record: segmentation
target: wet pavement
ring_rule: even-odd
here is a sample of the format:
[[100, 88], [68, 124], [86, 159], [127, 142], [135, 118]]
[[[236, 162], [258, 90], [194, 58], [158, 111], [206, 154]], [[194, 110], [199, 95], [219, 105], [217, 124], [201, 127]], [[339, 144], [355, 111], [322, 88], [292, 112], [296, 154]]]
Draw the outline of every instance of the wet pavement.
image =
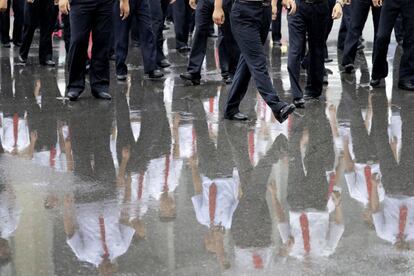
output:
[[[326, 66], [332, 73], [322, 101], [310, 103], [282, 124], [277, 122], [252, 85], [241, 109], [253, 119], [248, 123], [237, 123], [221, 120], [228, 89], [221, 81], [214, 39], [209, 40], [210, 49], [202, 71], [202, 86], [189, 86], [180, 80], [179, 73], [185, 71], [187, 57], [170, 50], [168, 57], [173, 64], [163, 81], [150, 81], [143, 78], [142, 58], [137, 47], [130, 50], [128, 82], [118, 83], [112, 74], [111, 93], [115, 98], [109, 103], [93, 99], [87, 90], [76, 104], [63, 99], [65, 85], [64, 48], [62, 43], [55, 43], [59, 66], [55, 69], [40, 68], [33, 50], [27, 66], [17, 65], [17, 50], [1, 49], [0, 138], [0, 275], [282, 275], [412, 275], [414, 258], [410, 243], [414, 234], [414, 123], [414, 95], [399, 90], [392, 80], [398, 80], [395, 69], [387, 80], [387, 88], [373, 90], [368, 86], [372, 43], [366, 42], [365, 54], [357, 54], [358, 68], [354, 75], [340, 75], [335, 45], [338, 23], [329, 41], [329, 51], [334, 60]], [[268, 42], [269, 65], [275, 86], [283, 98], [290, 100], [286, 48], [272, 48]], [[401, 51], [392, 41], [389, 59], [393, 65], [398, 62]], [[172, 33], [166, 32], [168, 48], [174, 49]], [[372, 26], [368, 24], [365, 39], [372, 40]]]

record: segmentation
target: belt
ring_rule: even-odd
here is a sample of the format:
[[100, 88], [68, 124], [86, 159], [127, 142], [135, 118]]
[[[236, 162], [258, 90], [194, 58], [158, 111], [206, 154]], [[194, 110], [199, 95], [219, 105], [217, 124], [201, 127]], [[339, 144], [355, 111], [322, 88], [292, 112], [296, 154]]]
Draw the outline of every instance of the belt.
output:
[[269, 0], [261, 0], [257, 1], [253, 0], [236, 0], [235, 2], [241, 3], [244, 4], [257, 5], [264, 6], [266, 7], [271, 6], [271, 1]]
[[327, 0], [304, 0], [304, 3], [309, 4], [318, 4], [327, 2]]

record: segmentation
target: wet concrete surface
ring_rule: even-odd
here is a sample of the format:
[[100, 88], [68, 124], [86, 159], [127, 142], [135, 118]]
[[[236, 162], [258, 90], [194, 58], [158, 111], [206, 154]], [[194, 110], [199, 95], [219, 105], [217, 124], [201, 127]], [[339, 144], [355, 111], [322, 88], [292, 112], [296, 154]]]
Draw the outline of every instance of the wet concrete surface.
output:
[[[252, 118], [248, 124], [223, 121], [222, 114], [229, 87], [221, 82], [214, 39], [209, 41], [209, 50], [203, 69], [202, 86], [188, 86], [179, 79], [179, 73], [185, 71], [187, 57], [170, 50], [168, 57], [173, 64], [162, 81], [150, 81], [143, 78], [142, 58], [138, 49], [132, 48], [129, 59], [130, 75], [127, 82], [119, 83], [112, 74], [111, 93], [114, 98], [110, 103], [93, 99], [87, 90], [78, 102], [70, 103], [64, 99], [65, 75], [63, 43], [55, 42], [59, 65], [55, 70], [37, 66], [36, 50], [31, 51], [29, 63], [25, 68], [17, 64], [17, 50], [1, 49], [0, 136], [0, 275], [226, 275], [412, 275], [414, 258], [410, 244], [414, 234], [414, 184], [413, 179], [414, 95], [399, 90], [392, 80], [398, 80], [395, 69], [387, 80], [387, 88], [373, 90], [368, 86], [372, 43], [367, 42], [365, 52], [358, 54], [358, 69], [354, 75], [340, 75], [335, 44], [336, 24], [328, 44], [333, 61], [326, 66], [332, 73], [322, 101], [311, 103], [291, 116], [284, 124], [278, 124], [252, 84], [241, 109]], [[276, 88], [284, 99], [290, 100], [285, 48], [272, 48], [269, 40], [268, 54], [270, 70]], [[393, 42], [390, 48], [390, 61], [394, 70], [401, 50]], [[166, 47], [174, 49], [172, 33], [166, 31]], [[370, 42], [373, 27], [368, 24], [365, 38]]]

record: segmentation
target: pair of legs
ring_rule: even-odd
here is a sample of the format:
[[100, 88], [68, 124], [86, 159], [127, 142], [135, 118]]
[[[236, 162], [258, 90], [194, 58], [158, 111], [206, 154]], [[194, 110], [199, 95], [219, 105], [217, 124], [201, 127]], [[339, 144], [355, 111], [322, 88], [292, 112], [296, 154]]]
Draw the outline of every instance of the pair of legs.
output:
[[20, 45], [22, 41], [22, 33], [24, 17], [24, 12], [25, 0], [8, 0], [8, 7], [6, 11], [0, 13], [0, 32], [1, 42], [4, 46], [10, 43], [10, 38], [9, 34], [10, 28], [10, 11], [12, 7], [14, 15], [13, 30], [13, 35], [12, 40], [15, 45]]

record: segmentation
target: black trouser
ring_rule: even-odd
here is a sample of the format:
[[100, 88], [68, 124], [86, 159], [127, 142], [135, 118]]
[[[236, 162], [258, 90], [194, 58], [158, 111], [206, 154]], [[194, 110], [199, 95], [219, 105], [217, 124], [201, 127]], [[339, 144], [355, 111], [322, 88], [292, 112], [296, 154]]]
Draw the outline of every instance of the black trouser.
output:
[[191, 22], [193, 19], [194, 13], [192, 9], [189, 5], [189, 0], [176, 0], [173, 6], [174, 25], [175, 29], [176, 41], [176, 47], [177, 49], [188, 46], [188, 40], [190, 32], [191, 27]]
[[350, 23], [352, 15], [352, 9], [350, 5], [345, 5], [343, 8], [343, 14], [339, 31], [338, 36], [338, 41], [337, 48], [341, 50], [344, 50], [344, 45], [345, 41], [348, 31], [350, 28]]
[[[157, 68], [157, 50], [156, 39], [152, 27], [150, 6], [148, 0], [130, 0], [130, 10], [135, 12], [130, 15], [126, 20], [122, 20], [118, 15], [114, 20], [114, 22], [116, 65], [116, 73], [119, 75], [125, 75], [127, 72], [127, 67], [125, 63], [128, 54], [129, 42], [129, 35], [133, 18], [134, 16], [138, 25], [139, 36], [144, 65], [144, 72], [149, 73]], [[119, 0], [114, 5], [114, 16], [120, 14]]]
[[396, 20], [394, 27], [395, 38], [398, 43], [401, 43], [399, 42], [403, 41], [405, 31], [404, 30], [403, 22], [402, 17], [403, 16], [399, 15]]
[[273, 42], [275, 42], [280, 41], [282, 37], [281, 32], [281, 28], [282, 10], [282, 1], [277, 1], [277, 15], [276, 20], [273, 20], [272, 23], [272, 38]]
[[164, 39], [163, 35], [164, 21], [165, 17], [164, 15], [163, 4], [164, 0], [153, 0], [149, 1], [151, 13], [152, 25], [153, 32], [155, 36], [157, 53], [156, 62], [157, 60], [157, 64], [166, 58], [163, 52], [163, 47]]
[[[236, 42], [232, 32], [230, 20], [225, 20], [224, 24], [219, 27], [218, 43], [219, 54], [220, 66], [222, 74], [228, 74], [232, 77], [234, 76], [236, 71], [238, 62], [240, 57], [240, 50]], [[229, 19], [233, 4], [233, 0], [226, 0], [222, 2], [225, 15], [225, 18]]]
[[[328, 13], [327, 22], [325, 26], [325, 42], [324, 57], [327, 58], [328, 58], [328, 52], [327, 41], [332, 30], [333, 25], [334, 21], [332, 18], [331, 13]], [[337, 0], [328, 0], [329, 10], [330, 11], [332, 11], [335, 5], [336, 1]]]
[[232, 116], [239, 112], [239, 106], [247, 91], [251, 77], [253, 77], [258, 91], [274, 113], [278, 113], [286, 104], [280, 101], [276, 91], [273, 86], [268, 72], [266, 55], [264, 47], [268, 34], [271, 21], [271, 5], [263, 6], [262, 2], [235, 2], [233, 5], [232, 12], [230, 18], [232, 31], [235, 39], [239, 47], [241, 54], [229, 95], [225, 110], [225, 116]]
[[70, 35], [71, 30], [70, 25], [70, 16], [68, 15], [63, 15], [62, 13], [62, 22], [64, 25], [63, 34], [65, 46], [66, 53], [68, 53], [69, 52], [71, 36]]
[[26, 3], [24, 10], [24, 21], [22, 46], [20, 48], [20, 54], [23, 58], [27, 59], [36, 28], [40, 27], [39, 55], [39, 59], [41, 63], [46, 61], [52, 59], [52, 35], [58, 11], [57, 7], [52, 0], [38, 0], [33, 3]]
[[[211, 30], [210, 29], [212, 23], [212, 16], [214, 9], [214, 0], [200, 0], [197, 4], [195, 23], [195, 29], [187, 71], [196, 77], [200, 78], [201, 67], [205, 57], [207, 48], [207, 41]], [[238, 54], [238, 48], [234, 40], [231, 30], [231, 26], [229, 20], [225, 20], [225, 24], [220, 29], [219, 47], [220, 63], [222, 62], [221, 58], [225, 58], [225, 63], [229, 65], [227, 72], [231, 72], [234, 76], [239, 55]], [[231, 9], [232, 2], [229, 0], [223, 2], [223, 8], [225, 11], [225, 16], [228, 16]], [[227, 51], [228, 48], [231, 51]], [[224, 50], [225, 52], [220, 52]]]
[[113, 11], [113, 0], [72, 0], [70, 13], [71, 31], [71, 43], [68, 58], [69, 75], [68, 90], [74, 90], [82, 92], [85, 87], [85, 66], [87, 59], [87, 52], [89, 41], [90, 32], [93, 33], [92, 39], [93, 39], [91, 63], [89, 74], [92, 93], [103, 92], [108, 92], [109, 84], [109, 52], [111, 45], [107, 40], [111, 35]]
[[[362, 34], [368, 15], [370, 10], [372, 11], [372, 15], [374, 28], [374, 41], [376, 40], [376, 36], [380, 19], [381, 8], [375, 8], [373, 5], [371, 0], [354, 0], [351, 5], [352, 11], [352, 15], [351, 19], [350, 28], [346, 37], [344, 49], [342, 65], [344, 66], [349, 64], [353, 64], [355, 59], [356, 54], [360, 38]], [[375, 55], [375, 50], [372, 54]], [[375, 49], [375, 43], [374, 44], [374, 49]]]
[[10, 1], [12, 0], [8, 0], [8, 6], [5, 12], [0, 13], [0, 32], [1, 42], [4, 44], [10, 42], [9, 32], [10, 28], [10, 11], [11, 7], [13, 8], [14, 17], [13, 30], [13, 37], [12, 39], [14, 43], [22, 43], [22, 33], [24, 18], [24, 12], [25, 0], [13, 0], [12, 6]]
[[392, 31], [397, 18], [401, 12], [403, 20], [403, 26], [406, 31], [404, 35], [404, 41], [403, 46], [404, 52], [401, 58], [399, 77], [399, 81], [407, 81], [414, 80], [414, 34], [412, 30], [414, 29], [414, 1], [400, 0], [388, 0], [383, 3], [377, 36], [375, 45], [372, 78], [377, 79], [385, 78], [388, 74], [388, 65], [387, 58], [388, 48]]
[[326, 2], [310, 4], [300, 0], [297, 3], [297, 10], [296, 14], [292, 16], [288, 16], [289, 30], [289, 43], [290, 45], [288, 57], [288, 68], [291, 86], [291, 91], [295, 99], [303, 97], [303, 92], [300, 86], [300, 68], [305, 45], [306, 34], [308, 35], [309, 53], [309, 62], [307, 79], [307, 85], [305, 89], [305, 94], [316, 97], [322, 94], [324, 70], [324, 56], [325, 32], [320, 30], [325, 30], [326, 21], [330, 13], [328, 3]]

